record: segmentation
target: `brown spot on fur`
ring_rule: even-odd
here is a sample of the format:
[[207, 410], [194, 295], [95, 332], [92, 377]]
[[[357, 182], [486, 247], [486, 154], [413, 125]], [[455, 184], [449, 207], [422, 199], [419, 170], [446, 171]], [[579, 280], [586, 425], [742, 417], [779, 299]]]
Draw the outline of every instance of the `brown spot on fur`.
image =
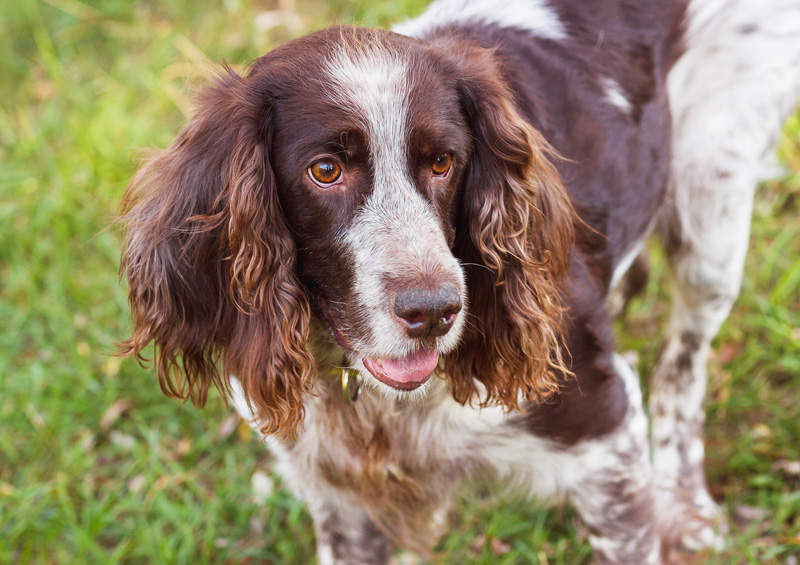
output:
[[[675, 364], [679, 374], [687, 371], [691, 370], [692, 366], [693, 352], [692, 350], [684, 350], [677, 356]], [[673, 380], [679, 380], [677, 377]]]
[[355, 404], [346, 404], [336, 389], [336, 383], [331, 383], [324, 390], [320, 399], [324, 421], [323, 429], [329, 429], [329, 434], [344, 441], [347, 452], [320, 450], [317, 464], [320, 474], [330, 485], [352, 494], [359, 499], [375, 526], [397, 545], [411, 549], [429, 557], [433, 555], [431, 549], [443, 532], [433, 524], [433, 513], [445, 504], [464, 469], [452, 468], [434, 459], [420, 460], [402, 443], [392, 443], [391, 437], [402, 437], [402, 430], [390, 434], [387, 425], [400, 425], [397, 420], [388, 420], [384, 405], [365, 394]]
[[686, 331], [681, 334], [680, 338], [681, 342], [685, 349], [691, 352], [697, 351], [700, 347], [701, 343], [701, 337], [697, 333], [690, 331]]

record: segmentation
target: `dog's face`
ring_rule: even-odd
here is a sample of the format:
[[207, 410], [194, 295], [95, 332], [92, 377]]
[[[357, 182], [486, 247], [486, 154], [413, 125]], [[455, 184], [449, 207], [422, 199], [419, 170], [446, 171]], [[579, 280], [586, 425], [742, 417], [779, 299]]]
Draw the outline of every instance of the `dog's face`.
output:
[[397, 390], [412, 390], [426, 382], [438, 363], [439, 356], [456, 347], [467, 315], [464, 273], [452, 250], [455, 240], [458, 191], [473, 149], [455, 83], [429, 48], [407, 38], [387, 34], [380, 37], [361, 37], [358, 45], [342, 44], [332, 52], [315, 49], [301, 49], [298, 64], [307, 70], [306, 78], [280, 97], [272, 109], [272, 161], [280, 201], [298, 251], [298, 272], [312, 299], [312, 305], [360, 371]]
[[156, 342], [159, 377], [165, 392], [202, 402], [211, 381], [226, 390], [228, 372], [239, 376], [247, 397], [258, 407], [266, 432], [293, 430], [302, 417], [302, 399], [316, 378], [317, 367], [307, 347], [311, 315], [317, 315], [365, 378], [372, 374], [376, 386], [400, 395], [421, 387], [438, 366], [449, 379], [453, 396], [465, 403], [478, 392], [509, 407], [554, 389], [553, 369], [564, 368], [558, 344], [561, 309], [558, 286], [565, 272], [572, 238], [573, 211], [549, 157], [550, 147], [517, 112], [490, 51], [460, 43], [432, 45], [386, 32], [334, 28], [292, 42], [259, 59], [244, 79], [230, 72], [201, 96], [199, 111], [171, 148], [143, 167], [126, 194], [128, 236], [121, 266], [131, 285], [130, 298], [136, 330], [123, 351], [137, 355], [151, 339]]

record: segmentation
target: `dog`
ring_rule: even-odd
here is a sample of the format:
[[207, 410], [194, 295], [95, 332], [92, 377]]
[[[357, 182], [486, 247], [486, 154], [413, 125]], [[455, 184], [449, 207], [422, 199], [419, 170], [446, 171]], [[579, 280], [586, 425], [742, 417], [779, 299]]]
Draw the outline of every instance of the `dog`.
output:
[[[745, 0], [511, 0], [500, 5], [484, 0], [436, 0], [424, 14], [387, 31], [335, 26], [292, 41], [256, 60], [244, 77], [227, 68], [199, 97], [196, 113], [174, 143], [142, 165], [125, 194], [122, 216], [127, 229], [120, 269], [128, 281], [134, 330], [121, 351], [141, 358], [142, 349], [154, 341], [156, 372], [165, 394], [203, 404], [213, 383], [265, 440], [288, 487], [307, 504], [314, 521], [320, 563], [385, 563], [394, 545], [427, 552], [445, 527], [442, 518], [455, 490], [463, 481], [493, 480], [539, 500], [568, 500], [586, 526], [596, 563], [660, 563], [672, 539], [692, 550], [720, 543], [721, 513], [708, 492], [703, 471], [703, 401], [709, 345], [738, 295], [747, 243], [753, 194], [782, 125], [800, 94], [800, 3], [790, 0], [753, 4]], [[607, 299], [652, 233], [661, 236], [672, 273], [672, 311], [662, 355], [650, 383], [650, 432], [635, 371], [616, 353]]]

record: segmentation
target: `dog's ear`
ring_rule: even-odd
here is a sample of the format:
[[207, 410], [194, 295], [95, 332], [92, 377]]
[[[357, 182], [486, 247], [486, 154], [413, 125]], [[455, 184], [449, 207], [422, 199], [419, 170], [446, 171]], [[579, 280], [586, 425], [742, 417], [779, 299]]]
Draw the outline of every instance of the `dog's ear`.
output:
[[450, 377], [455, 398], [462, 402], [470, 400], [478, 392], [475, 381], [483, 383], [483, 402], [498, 402], [510, 409], [516, 409], [521, 399], [538, 400], [555, 391], [564, 373], [568, 373], [561, 335], [563, 313], [561, 293], [574, 239], [574, 223], [576, 216], [554, 163], [559, 157], [538, 131], [520, 115], [492, 51], [460, 44], [446, 47], [446, 52], [456, 78], [463, 111], [472, 133], [475, 148], [462, 184], [460, 216], [457, 220], [455, 252], [466, 270], [470, 312], [462, 343], [445, 361], [445, 371]]
[[121, 353], [142, 359], [142, 349], [154, 341], [156, 371], [163, 392], [202, 405], [213, 382], [225, 395], [229, 390], [228, 375], [236, 375], [265, 432], [292, 436], [303, 415], [303, 395], [310, 387], [316, 372], [313, 360], [306, 348], [311, 307], [295, 273], [296, 250], [282, 213], [269, 158], [271, 99], [267, 88], [228, 70], [200, 96], [197, 112], [172, 145], [146, 162], [135, 176], [124, 197], [122, 222], [128, 227], [120, 268], [130, 285], [129, 298], [134, 325], [133, 335], [120, 346]]

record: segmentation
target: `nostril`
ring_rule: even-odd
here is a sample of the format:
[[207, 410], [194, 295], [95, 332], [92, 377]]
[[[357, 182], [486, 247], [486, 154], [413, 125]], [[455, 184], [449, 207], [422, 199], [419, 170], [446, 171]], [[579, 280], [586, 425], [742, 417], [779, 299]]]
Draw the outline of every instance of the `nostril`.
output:
[[462, 308], [461, 300], [460, 299], [460, 295], [456, 294], [455, 297], [451, 298], [448, 302], [443, 308], [443, 316], [451, 316], [454, 318]]
[[398, 291], [394, 300], [394, 312], [405, 327], [406, 333], [411, 337], [430, 337], [444, 335], [449, 330], [462, 307], [460, 293], [454, 285], [445, 285], [432, 289], [428, 288], [410, 287]]
[[423, 312], [415, 310], [407, 313], [397, 314], [410, 325], [416, 325], [420, 324], [425, 323], [426, 317]]
[[454, 321], [457, 314], [458, 313], [445, 313], [440, 319], [440, 323], [446, 325], [450, 325]]

